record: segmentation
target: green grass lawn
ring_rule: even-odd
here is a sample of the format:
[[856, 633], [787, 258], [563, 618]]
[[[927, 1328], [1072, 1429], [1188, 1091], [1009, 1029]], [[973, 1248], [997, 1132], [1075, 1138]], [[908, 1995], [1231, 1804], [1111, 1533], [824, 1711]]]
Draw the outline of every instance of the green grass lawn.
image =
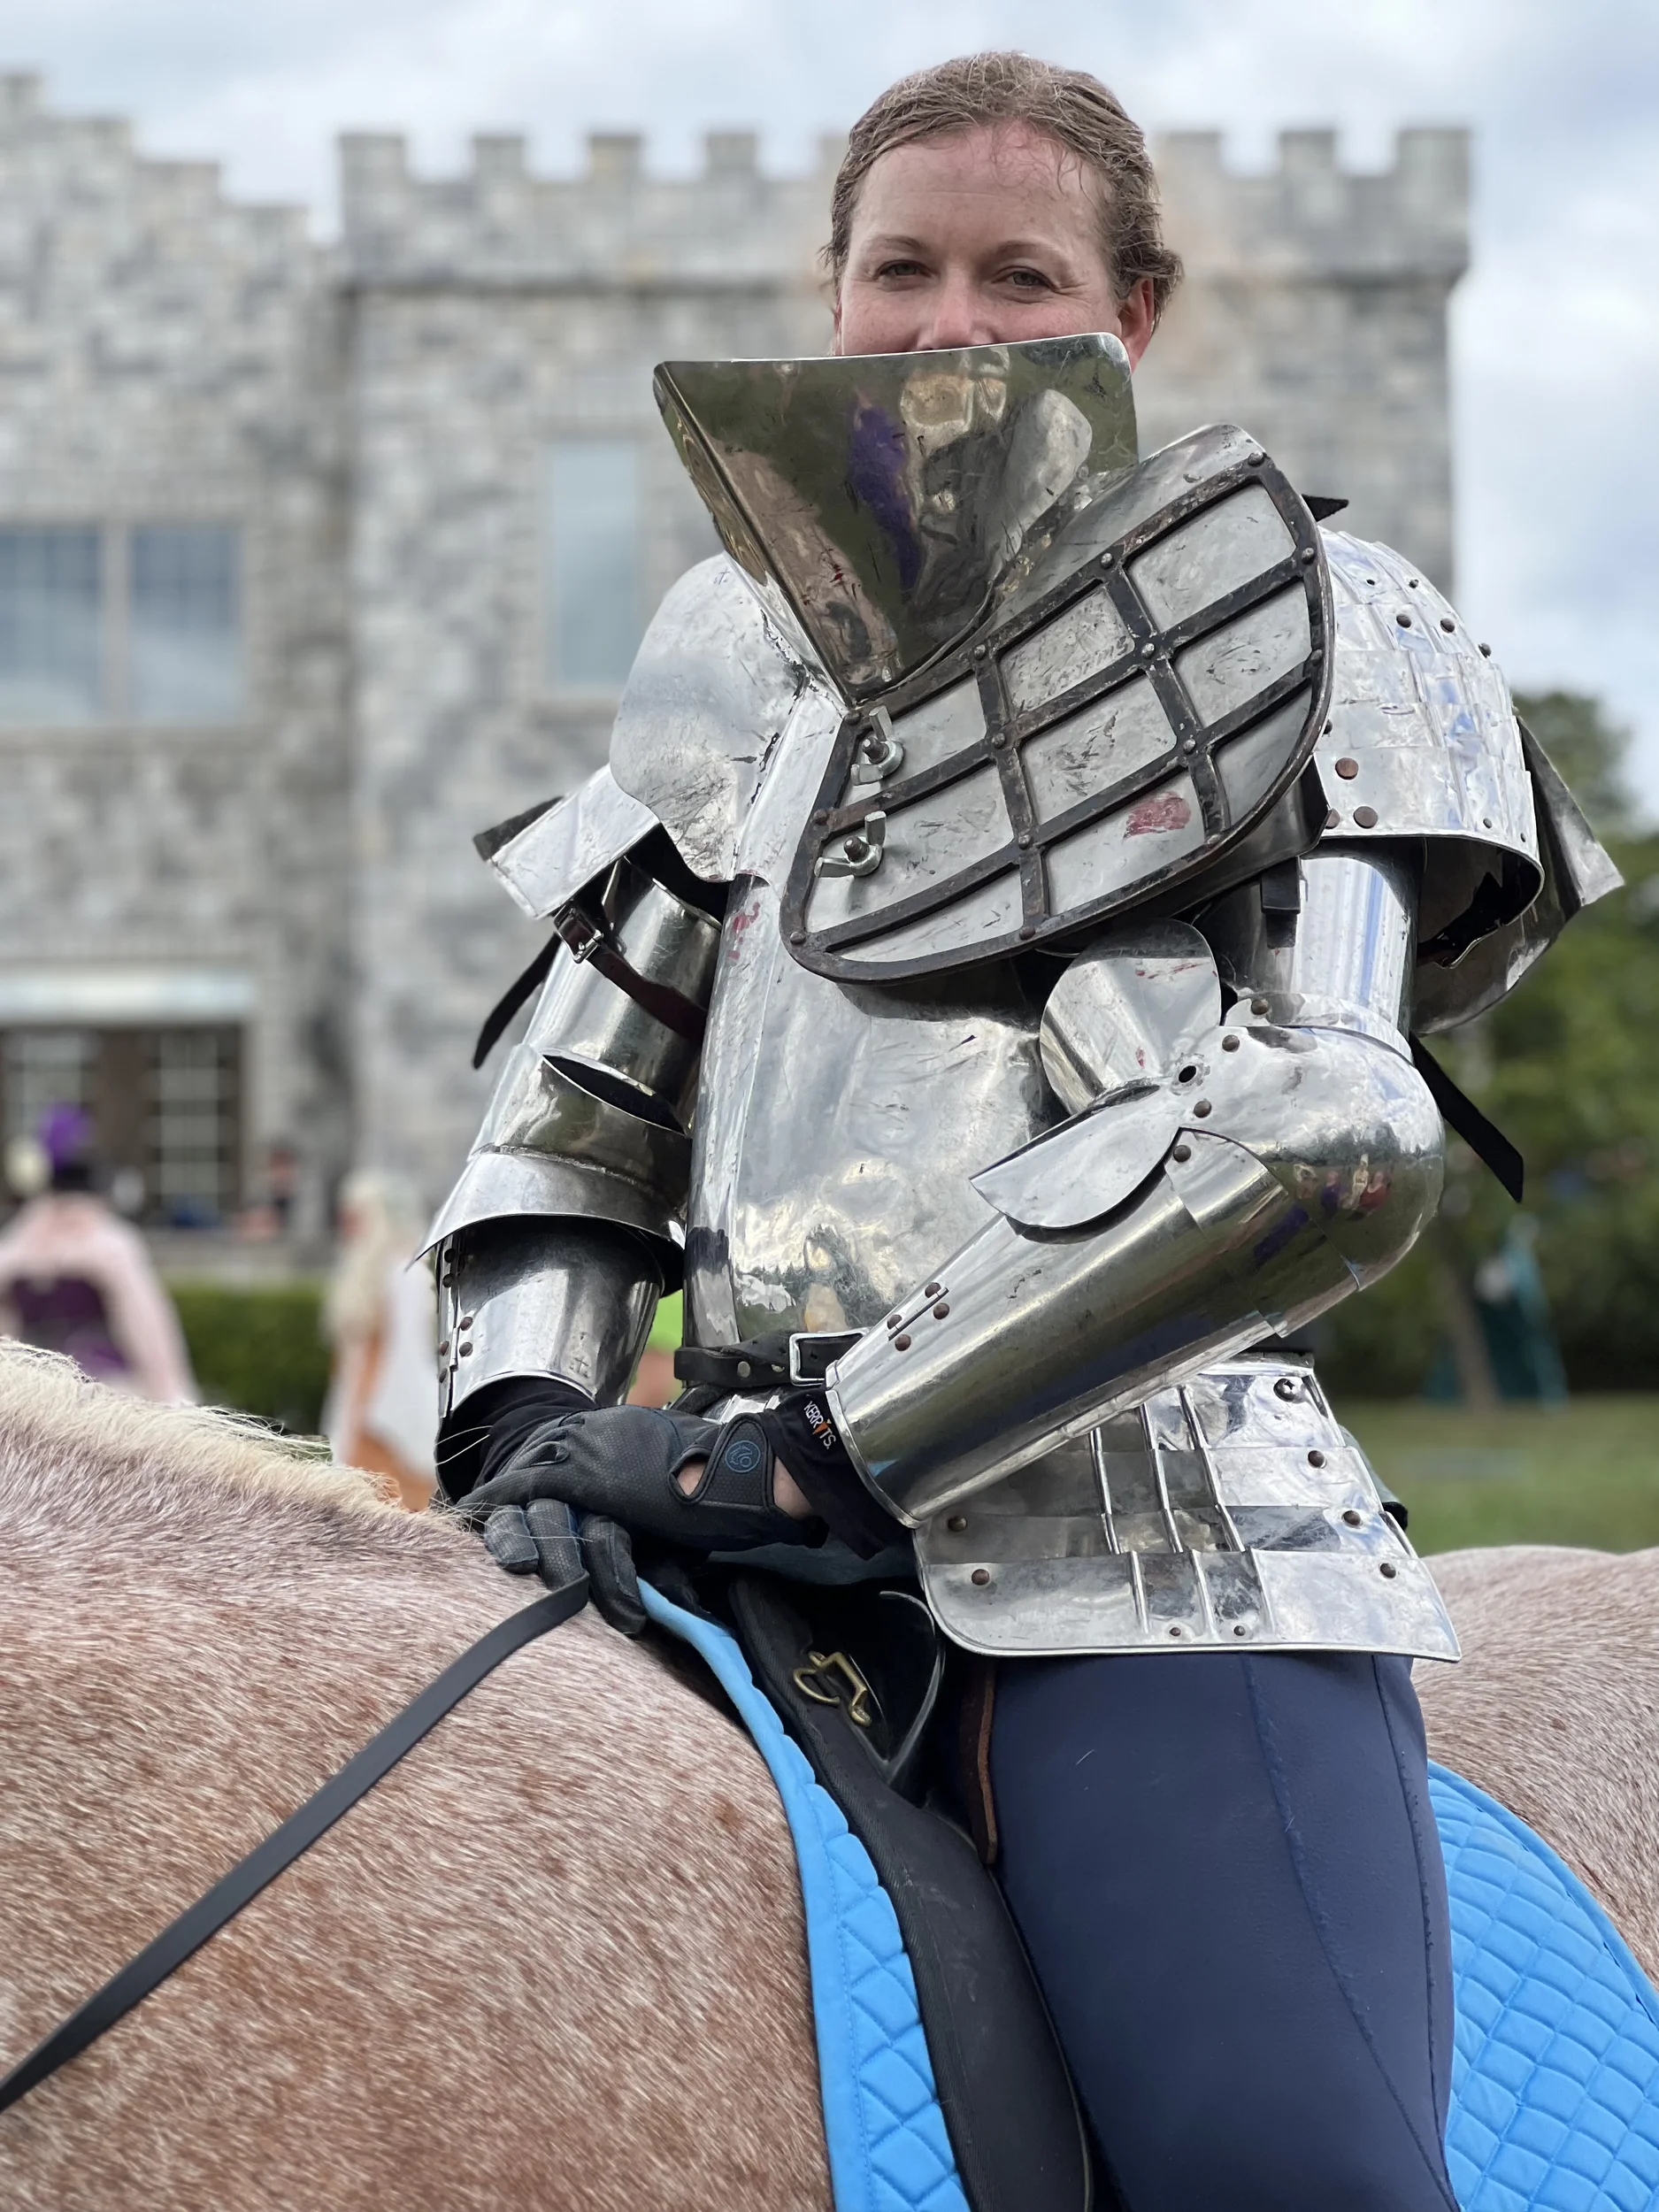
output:
[[1512, 1404], [1486, 1415], [1414, 1401], [1338, 1403], [1337, 1416], [1354, 1432], [1383, 1479], [1409, 1506], [1411, 1540], [1423, 1554], [1514, 1542], [1565, 1544], [1622, 1551], [1659, 1546], [1659, 1394], [1580, 1396], [1558, 1408]]

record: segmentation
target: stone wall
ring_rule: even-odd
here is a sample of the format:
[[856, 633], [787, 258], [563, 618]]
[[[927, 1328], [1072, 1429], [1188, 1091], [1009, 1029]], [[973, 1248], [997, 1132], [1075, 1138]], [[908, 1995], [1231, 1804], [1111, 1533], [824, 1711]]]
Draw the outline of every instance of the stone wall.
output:
[[301, 211], [228, 204], [211, 165], [140, 158], [123, 123], [48, 113], [31, 78], [0, 78], [0, 522], [217, 521], [241, 526], [247, 714], [234, 730], [97, 727], [0, 731], [8, 803], [0, 810], [0, 962], [50, 972], [89, 963], [245, 969], [256, 992], [249, 1062], [250, 1154], [279, 1136], [299, 1141], [311, 1165], [310, 1211], [349, 1149], [349, 1107], [338, 1041], [348, 1026], [342, 881], [346, 761], [338, 353], [338, 304]]
[[[637, 138], [595, 136], [581, 176], [535, 177], [517, 138], [480, 137], [462, 175], [419, 178], [393, 136], [344, 141], [342, 242], [319, 247], [296, 211], [229, 204], [211, 165], [142, 159], [122, 124], [47, 113], [30, 79], [0, 79], [0, 520], [228, 519], [244, 534], [249, 713], [236, 731], [0, 730], [11, 803], [0, 810], [0, 966], [134, 961], [243, 967], [255, 981], [250, 1149], [288, 1138], [302, 1148], [311, 1216], [349, 1160], [404, 1170], [435, 1200], [465, 1152], [488, 1084], [466, 1065], [477, 1023], [540, 941], [472, 855], [472, 832], [575, 782], [603, 757], [613, 696], [559, 697], [544, 676], [542, 465], [550, 442], [573, 434], [637, 439], [642, 470], [648, 602], [713, 542], [649, 398], [658, 358], [820, 351], [830, 326], [818, 265], [836, 144], [807, 176], [763, 175], [749, 134], [712, 134], [701, 175], [670, 181], [648, 174]], [[1218, 417], [1245, 422], [1311, 491], [1349, 495], [1353, 527], [1392, 540], [1443, 583], [1452, 563], [1445, 310], [1467, 255], [1466, 138], [1458, 131], [1408, 131], [1381, 175], [1342, 171], [1330, 133], [1288, 133], [1266, 174], [1230, 173], [1214, 136], [1174, 136], [1158, 150], [1171, 228], [1190, 274], [1137, 382], [1146, 449]]]

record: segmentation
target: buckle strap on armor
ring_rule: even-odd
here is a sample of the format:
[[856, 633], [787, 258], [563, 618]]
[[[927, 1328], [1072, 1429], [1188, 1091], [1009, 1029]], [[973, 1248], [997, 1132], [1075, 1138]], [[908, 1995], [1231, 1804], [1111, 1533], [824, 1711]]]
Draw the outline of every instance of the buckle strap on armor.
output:
[[695, 1047], [702, 1043], [706, 1025], [706, 1011], [677, 989], [643, 976], [627, 962], [603, 924], [576, 900], [572, 901], [552, 917], [557, 939], [563, 941], [578, 963], [589, 962], [600, 973], [653, 1018]]
[[822, 1382], [830, 1366], [858, 1340], [859, 1331], [795, 1332], [718, 1348], [684, 1346], [674, 1354], [673, 1371], [678, 1380], [730, 1392]]

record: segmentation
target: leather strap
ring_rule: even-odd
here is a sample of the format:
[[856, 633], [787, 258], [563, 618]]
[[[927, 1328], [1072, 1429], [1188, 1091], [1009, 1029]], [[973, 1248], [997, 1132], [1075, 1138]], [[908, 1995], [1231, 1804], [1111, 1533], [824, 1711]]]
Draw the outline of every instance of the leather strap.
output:
[[695, 1046], [701, 1046], [706, 1025], [706, 1012], [677, 989], [643, 976], [628, 963], [612, 940], [607, 928], [575, 900], [554, 915], [554, 930], [578, 962], [586, 961], [649, 1014]]
[[1520, 1151], [1475, 1104], [1426, 1048], [1415, 1033], [1408, 1038], [1413, 1062], [1447, 1125], [1471, 1148], [1517, 1204], [1522, 1202], [1525, 1166]]
[[589, 1586], [585, 1576], [510, 1616], [473, 1643], [293, 1814], [35, 2047], [0, 2082], [0, 2112], [12, 2106], [119, 2022], [329, 1829], [502, 1662], [529, 1642], [566, 1622], [587, 1603]]

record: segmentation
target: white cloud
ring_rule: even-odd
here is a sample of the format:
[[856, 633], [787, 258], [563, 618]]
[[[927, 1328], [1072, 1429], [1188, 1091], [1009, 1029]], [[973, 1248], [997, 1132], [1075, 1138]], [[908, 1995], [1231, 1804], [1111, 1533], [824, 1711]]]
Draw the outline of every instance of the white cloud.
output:
[[839, 128], [902, 69], [979, 45], [1015, 44], [1097, 70], [1151, 127], [1220, 127], [1235, 161], [1266, 161], [1279, 127], [1335, 124], [1350, 163], [1380, 165], [1401, 124], [1468, 121], [1478, 132], [1475, 263], [1455, 314], [1461, 597], [1517, 680], [1600, 690], [1640, 732], [1640, 769], [1651, 810], [1659, 815], [1659, 448], [1648, 424], [1659, 378], [1659, 300], [1653, 219], [1659, 198], [1659, 8], [1630, 0], [1359, 0], [1340, 10], [1322, 0], [957, 0], [944, 37], [936, 0], [630, 0], [604, 8], [537, 0], [288, 0], [283, 8], [230, 9], [210, 0], [10, 0], [5, 60], [45, 70], [55, 104], [128, 112], [155, 150], [219, 156], [239, 194], [303, 199], [330, 219], [334, 134], [348, 127], [403, 129], [423, 165], [457, 164], [474, 130], [523, 129], [543, 165], [571, 166], [588, 127], [642, 128], [657, 166], [689, 166], [703, 127], [756, 126], [774, 166], [800, 165], [818, 132]]

